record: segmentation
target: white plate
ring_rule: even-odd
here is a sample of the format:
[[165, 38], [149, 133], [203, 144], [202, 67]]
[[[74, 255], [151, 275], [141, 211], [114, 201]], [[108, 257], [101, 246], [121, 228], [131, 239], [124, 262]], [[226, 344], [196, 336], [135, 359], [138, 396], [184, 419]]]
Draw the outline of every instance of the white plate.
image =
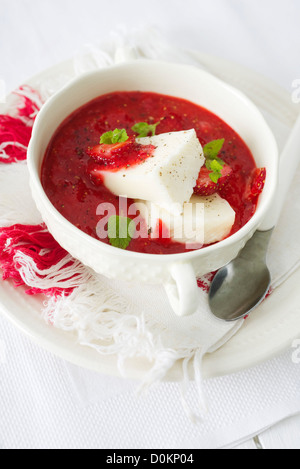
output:
[[[203, 373], [206, 378], [232, 373], [255, 365], [273, 357], [292, 345], [293, 340], [300, 337], [300, 306], [298, 288], [300, 280], [300, 270], [296, 272], [278, 288], [274, 292], [261, 306], [254, 311], [241, 330], [219, 350], [205, 357]], [[49, 351], [77, 365], [99, 372], [118, 375], [117, 360], [116, 356], [99, 355], [94, 349], [77, 344], [75, 336], [47, 325], [41, 317], [41, 308], [44, 297], [30, 297], [24, 294], [23, 288], [15, 289], [10, 282], [0, 281], [0, 308], [2, 313], [14, 324], [25, 333], [30, 336], [33, 341]], [[260, 108], [290, 128], [296, 119], [298, 108], [292, 103], [290, 95], [278, 86], [266, 79], [239, 65], [217, 58], [200, 54], [196, 52], [190, 52], [194, 59], [205, 65], [211, 72], [245, 92]], [[73, 72], [72, 61], [67, 61], [43, 72], [27, 81], [32, 86], [38, 86], [45, 81], [50, 82], [56, 87], [56, 77], [64, 75], [71, 76]], [[139, 378], [149, 369], [150, 364], [139, 358], [128, 363], [128, 377]], [[181, 367], [176, 365], [167, 376], [171, 380], [181, 378]]]

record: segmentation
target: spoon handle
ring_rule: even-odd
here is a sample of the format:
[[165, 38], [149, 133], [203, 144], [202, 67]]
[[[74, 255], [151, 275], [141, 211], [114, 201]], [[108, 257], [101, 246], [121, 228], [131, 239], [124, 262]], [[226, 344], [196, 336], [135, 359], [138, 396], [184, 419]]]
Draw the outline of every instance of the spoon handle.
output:
[[279, 169], [279, 178], [278, 185], [275, 197], [273, 201], [273, 204], [270, 208], [269, 212], [260, 226], [258, 231], [267, 231], [273, 228], [277, 223], [279, 219], [285, 199], [300, 161], [300, 115], [299, 115], [289, 136], [286, 144], [280, 156]]

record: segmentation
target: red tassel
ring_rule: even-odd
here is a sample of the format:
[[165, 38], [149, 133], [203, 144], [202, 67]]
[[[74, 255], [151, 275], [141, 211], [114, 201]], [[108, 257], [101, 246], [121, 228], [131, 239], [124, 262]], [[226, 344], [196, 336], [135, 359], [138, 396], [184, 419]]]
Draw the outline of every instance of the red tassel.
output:
[[5, 115], [0, 115], [0, 162], [9, 164], [18, 161], [25, 160], [27, 155], [27, 149], [31, 136], [32, 128], [27, 126], [26, 124], [19, 119]]
[[20, 118], [24, 117], [32, 121], [27, 124], [32, 124], [42, 105], [42, 98], [38, 92], [28, 85], [23, 85], [13, 92], [14, 93], [22, 98], [22, 103], [18, 107], [18, 114]]

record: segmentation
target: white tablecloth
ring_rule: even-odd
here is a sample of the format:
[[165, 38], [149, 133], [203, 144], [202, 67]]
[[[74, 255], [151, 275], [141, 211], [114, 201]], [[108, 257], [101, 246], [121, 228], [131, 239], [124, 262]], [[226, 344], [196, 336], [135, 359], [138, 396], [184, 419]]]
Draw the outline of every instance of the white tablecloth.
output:
[[[86, 381], [86, 372], [70, 365], [34, 345], [2, 317], [0, 327], [0, 448], [53, 448], [57, 447], [78, 448], [198, 448], [231, 445], [247, 438], [279, 420], [298, 411], [300, 370], [291, 360], [292, 349], [286, 351], [284, 355], [253, 369], [235, 375], [208, 381], [205, 385], [211, 400], [210, 413], [197, 427], [191, 424], [177, 404], [178, 388], [173, 384], [163, 384], [141, 399], [136, 400], [134, 383], [104, 376], [89, 376]], [[231, 59], [262, 73], [292, 92], [292, 82], [300, 76], [296, 60], [300, 36], [298, 22], [300, 15], [300, 4], [295, 0], [256, 0], [250, 3], [237, 0], [188, 0], [184, 2], [177, 0], [153, 1], [145, 6], [136, 0], [105, 2], [94, 0], [0, 0], [0, 80], [4, 81], [8, 92], [32, 75], [53, 64], [70, 57], [85, 43], [101, 42], [107, 38], [108, 33], [119, 24], [131, 28], [143, 25], [155, 25], [173, 44]], [[247, 392], [247, 408], [242, 411], [245, 398]], [[226, 412], [220, 408], [220, 401], [223, 406], [225, 396]]]

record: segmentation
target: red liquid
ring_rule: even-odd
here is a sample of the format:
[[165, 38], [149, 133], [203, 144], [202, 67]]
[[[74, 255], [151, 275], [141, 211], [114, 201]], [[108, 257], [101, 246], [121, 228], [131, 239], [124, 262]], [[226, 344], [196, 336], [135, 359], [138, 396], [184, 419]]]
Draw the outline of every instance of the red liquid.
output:
[[[237, 133], [218, 117], [207, 110], [186, 100], [148, 92], [116, 92], [99, 97], [76, 111], [61, 124], [49, 144], [42, 167], [42, 183], [48, 197], [57, 210], [68, 220], [80, 229], [97, 239], [96, 227], [100, 217], [96, 215], [97, 206], [104, 201], [114, 204], [118, 215], [119, 198], [111, 193], [99, 181], [96, 185], [88, 171], [92, 161], [87, 149], [98, 146], [101, 134], [116, 128], [125, 128], [129, 136], [133, 136], [132, 126], [139, 122], [155, 123], [160, 121], [155, 134], [185, 130], [194, 128], [202, 145], [216, 139], [224, 138], [225, 142], [220, 156], [233, 170], [233, 174], [228, 184], [218, 193], [228, 201], [236, 213], [235, 223], [230, 234], [236, 232], [249, 221], [256, 209], [257, 197], [251, 200], [247, 197], [252, 179], [253, 172], [256, 166], [251, 152]], [[149, 239], [132, 239], [127, 250], [156, 254], [173, 254], [187, 251], [184, 244], [164, 239]], [[108, 243], [108, 239], [103, 239], [102, 242]], [[128, 200], [128, 205], [134, 201]]]

